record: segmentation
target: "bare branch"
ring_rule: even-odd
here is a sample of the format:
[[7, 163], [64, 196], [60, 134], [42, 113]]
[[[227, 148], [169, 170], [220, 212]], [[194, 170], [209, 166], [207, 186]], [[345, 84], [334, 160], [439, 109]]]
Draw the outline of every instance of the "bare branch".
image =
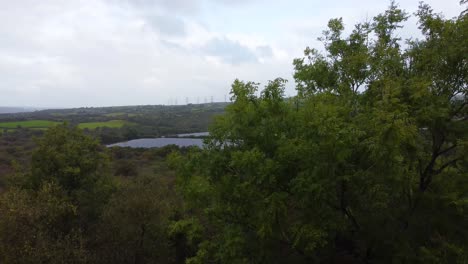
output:
[[440, 168], [434, 171], [434, 174], [438, 174], [440, 173], [446, 168], [451, 165], [456, 163], [459, 159], [460, 158], [456, 158], [456, 159], [450, 161], [441, 166]]
[[457, 147], [457, 146], [458, 145], [454, 144], [450, 147], [449, 147], [446, 149], [439, 152], [438, 155], [442, 155]]

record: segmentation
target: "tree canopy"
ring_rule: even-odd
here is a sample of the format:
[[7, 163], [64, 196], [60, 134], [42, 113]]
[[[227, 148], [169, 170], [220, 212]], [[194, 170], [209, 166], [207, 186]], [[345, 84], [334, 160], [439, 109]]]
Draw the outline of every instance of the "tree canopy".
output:
[[298, 95], [290, 98], [285, 97], [285, 80], [280, 78], [270, 82], [258, 93], [260, 84], [235, 80], [231, 92], [232, 104], [227, 107], [226, 114], [216, 119], [211, 128], [206, 150], [192, 152], [188, 157], [174, 156], [173, 163], [178, 164], [179, 180], [185, 199], [193, 208], [197, 221], [206, 227], [203, 232], [206, 239], [199, 242], [197, 254], [187, 263], [465, 263], [468, 259], [468, 210], [467, 137], [468, 21], [466, 13], [449, 20], [436, 13], [427, 5], [421, 4], [416, 14], [423, 37], [405, 41], [398, 37], [398, 31], [409, 16], [393, 2], [386, 11], [369, 21], [355, 25], [349, 36], [344, 34], [345, 27], [341, 19], [331, 19], [323, 35], [324, 53], [307, 47], [303, 58], [294, 59], [294, 74]]
[[422, 38], [402, 40], [398, 33], [410, 15], [393, 2], [385, 12], [347, 31], [342, 18], [331, 19], [321, 38], [323, 51], [306, 47], [303, 57], [293, 60], [297, 96], [285, 97], [287, 79], [273, 79], [263, 87], [254, 82], [235, 80], [231, 90], [231, 102], [224, 113], [214, 120], [204, 148], [179, 148], [173, 146], [157, 149], [104, 148], [96, 139], [77, 127], [65, 124], [50, 128], [37, 140], [29, 163], [16, 163], [17, 172], [0, 192], [0, 263], [9, 263], [356, 263], [468, 263], [468, 109], [467, 105], [468, 51], [468, 16], [465, 10], [457, 17], [447, 19], [422, 3], [416, 13]]

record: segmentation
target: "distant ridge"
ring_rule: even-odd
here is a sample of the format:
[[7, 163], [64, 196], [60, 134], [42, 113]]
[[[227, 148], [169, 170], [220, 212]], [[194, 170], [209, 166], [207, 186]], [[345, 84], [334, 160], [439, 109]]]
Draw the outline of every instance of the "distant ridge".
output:
[[45, 108], [27, 107], [4, 107], [0, 106], [0, 114], [9, 113], [18, 113], [29, 112], [33, 112], [39, 110], [44, 110]]

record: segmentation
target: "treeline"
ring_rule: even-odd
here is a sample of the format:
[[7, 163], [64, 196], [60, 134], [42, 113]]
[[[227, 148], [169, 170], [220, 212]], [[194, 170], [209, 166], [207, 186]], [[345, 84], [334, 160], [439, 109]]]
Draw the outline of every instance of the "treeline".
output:
[[[126, 162], [127, 149], [112, 150], [113, 166], [109, 168], [109, 156], [98, 142], [75, 128], [64, 125], [49, 130], [33, 151], [30, 169], [17, 172], [0, 198], [0, 263], [363, 263], [466, 263], [468, 259], [468, 115], [467, 99], [468, 79], [468, 18], [465, 12], [452, 19], [446, 19], [422, 3], [416, 13], [424, 39], [402, 42], [397, 31], [409, 15], [392, 3], [388, 10], [369, 21], [356, 25], [349, 35], [345, 35], [342, 19], [331, 19], [323, 36], [324, 54], [307, 47], [304, 58], [294, 60], [294, 74], [298, 95], [292, 98], [284, 98], [285, 80], [279, 78], [268, 83], [258, 94], [260, 84], [235, 80], [231, 93], [233, 103], [213, 123], [204, 149], [163, 149], [151, 154], [138, 154], [139, 160], [163, 158], [171, 152], [166, 162], [157, 163], [150, 174], [138, 175], [138, 163]], [[127, 177], [110, 177], [109, 170], [113, 170]]]
[[[86, 133], [93, 136], [98, 137], [103, 144], [110, 144], [133, 139], [149, 137], [158, 137], [178, 134], [182, 133], [201, 132], [206, 132], [214, 116], [224, 114], [224, 109], [229, 103], [210, 103], [212, 104], [185, 105], [175, 106], [153, 105], [110, 107], [63, 109], [57, 109], [45, 110], [27, 113], [7, 114], [0, 114], [0, 122], [13, 122], [33, 120], [44, 120], [60, 122], [67, 122], [72, 125], [78, 125], [81, 123], [98, 122], [105, 122], [115, 120], [121, 120], [125, 121], [124, 125], [120, 127], [106, 127], [104, 123], [99, 127], [91, 129], [86, 129]], [[7, 130], [0, 131], [0, 134], [13, 134], [19, 129], [27, 129], [18, 127]], [[17, 133], [15, 134], [21, 137], [25, 133]]]
[[25, 167], [28, 167], [30, 162], [32, 150], [36, 147], [32, 139], [34, 137], [38, 137], [42, 135], [42, 131], [38, 131], [26, 129], [18, 129], [13, 132], [5, 132], [0, 135], [0, 192], [5, 188], [6, 184], [6, 176], [14, 172], [14, 168], [15, 164], [20, 164]]
[[174, 105], [170, 106], [162, 105], [150, 105], [128, 106], [104, 107], [73, 108], [69, 109], [52, 109], [21, 113], [8, 113], [0, 114], [0, 122], [35, 120], [38, 119], [62, 122], [67, 121], [73, 124], [78, 124], [84, 122], [94, 122], [109, 121], [116, 118], [120, 118], [138, 123], [138, 117], [151, 118], [159, 118], [163, 119], [168, 118], [179, 117], [187, 115], [206, 112], [211, 113], [222, 113], [225, 107], [229, 103], [212, 103], [210, 104], [204, 104]]
[[202, 111], [184, 111], [173, 113], [160, 113], [152, 115], [149, 114], [143, 115], [132, 116], [125, 119], [131, 123], [120, 128], [109, 128], [103, 127], [87, 132], [100, 138], [101, 142], [104, 144], [109, 144], [132, 139], [143, 138], [148, 138], [174, 135], [179, 134], [195, 132], [203, 132], [207, 131], [210, 124], [215, 116], [220, 115], [224, 112], [224, 108], [218, 108], [212, 109], [208, 108]]
[[44, 136], [37, 141], [37, 146], [33, 152], [30, 168], [24, 171], [19, 170], [8, 178], [8, 189], [0, 195], [0, 263], [184, 263], [176, 258], [184, 253], [184, 238], [170, 232], [174, 221], [178, 220], [182, 207], [182, 202], [174, 189], [174, 175], [162, 162], [156, 163], [157, 167], [146, 167], [150, 172], [141, 171], [146, 160], [156, 160], [166, 157], [168, 153], [180, 149], [174, 146], [153, 150], [134, 150], [119, 148], [107, 150], [95, 139], [86, 135], [78, 128], [67, 125], [61, 125], [48, 130]]

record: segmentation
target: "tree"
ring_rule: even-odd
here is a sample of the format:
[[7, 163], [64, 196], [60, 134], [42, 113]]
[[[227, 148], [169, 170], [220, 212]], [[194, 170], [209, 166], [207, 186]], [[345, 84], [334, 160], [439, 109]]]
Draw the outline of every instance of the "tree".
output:
[[113, 182], [107, 177], [106, 166], [107, 158], [99, 143], [91, 137], [84, 135], [82, 131], [77, 128], [64, 124], [49, 129], [42, 138], [37, 140], [37, 148], [33, 151], [30, 171], [25, 173], [20, 172], [11, 180], [12, 184], [6, 192], [0, 195], [0, 259], [1, 263], [89, 263], [88, 243], [93, 240], [96, 229], [102, 210], [114, 188]]
[[175, 195], [165, 183], [156, 177], [140, 176], [123, 183], [120, 187], [112, 196], [109, 202], [104, 208], [99, 230], [96, 248], [94, 249], [96, 257], [96, 263], [174, 263], [175, 253], [168, 235], [169, 222], [171, 214], [178, 208], [178, 202]]
[[31, 171], [32, 187], [35, 189], [40, 188], [40, 185], [45, 182], [54, 181], [66, 191], [70, 194], [88, 188], [94, 184], [99, 180], [100, 175], [107, 164], [105, 155], [101, 150], [101, 146], [98, 141], [84, 134], [81, 130], [76, 127], [69, 127], [66, 123], [49, 129], [45, 135], [37, 141], [37, 147], [33, 153]]
[[311, 262], [344, 263], [464, 263], [468, 258], [468, 221], [466, 196], [468, 192], [467, 157], [467, 83], [468, 25], [466, 13], [452, 19], [446, 19], [432, 11], [429, 6], [422, 4], [416, 14], [424, 39], [410, 40], [405, 44], [397, 35], [397, 31], [409, 16], [393, 2], [388, 10], [365, 23], [357, 24], [349, 36], [343, 37], [344, 26], [341, 19], [331, 19], [322, 39], [325, 47], [325, 54], [309, 48], [305, 49], [305, 57], [294, 61], [295, 73], [298, 95], [293, 98], [284, 98], [284, 79], [277, 79], [269, 83], [257, 97], [258, 84], [235, 80], [231, 92], [233, 102], [211, 127], [205, 150], [194, 151], [186, 157], [176, 156], [171, 158], [178, 169], [179, 181], [186, 201], [192, 204], [191, 211], [205, 227], [205, 241], [200, 243], [197, 254], [189, 263], [307, 263]]
[[52, 183], [42, 184], [40, 189], [36, 192], [14, 188], [5, 193], [0, 196], [0, 263], [87, 263], [87, 251], [84, 247], [84, 238], [80, 230], [68, 224], [70, 219], [76, 218], [76, 206], [73, 205], [60, 187]]
[[87, 229], [93, 223], [97, 222], [102, 208], [107, 201], [114, 188], [114, 184], [109, 176], [108, 165], [108, 156], [97, 140], [89, 136], [85, 135], [81, 129], [64, 124], [49, 129], [41, 139], [37, 140], [37, 147], [32, 153], [31, 171], [29, 175], [32, 189], [37, 190], [45, 183], [53, 182], [66, 192], [73, 204], [77, 206], [78, 214], [80, 217], [81, 227]]

